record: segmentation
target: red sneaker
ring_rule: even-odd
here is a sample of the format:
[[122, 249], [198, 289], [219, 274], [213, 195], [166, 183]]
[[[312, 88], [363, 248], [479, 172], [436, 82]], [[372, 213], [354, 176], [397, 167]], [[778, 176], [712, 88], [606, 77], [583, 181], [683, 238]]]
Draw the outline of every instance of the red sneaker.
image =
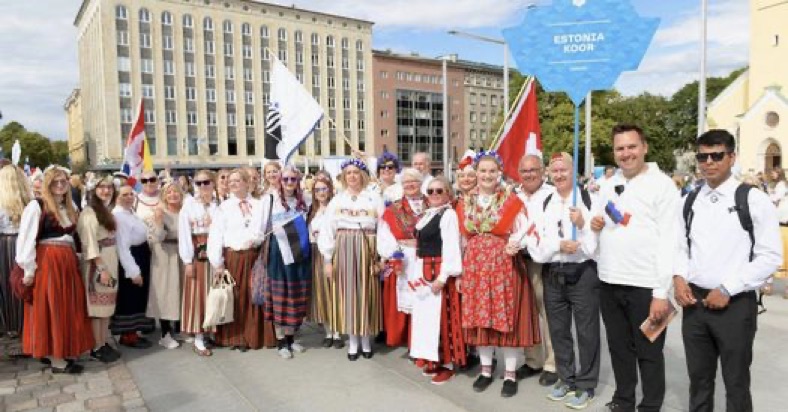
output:
[[432, 384], [437, 385], [441, 385], [445, 383], [451, 379], [455, 371], [440, 367], [437, 372], [431, 381]]
[[442, 368], [436, 364], [432, 364], [423, 369], [422, 375], [426, 377], [434, 377]]
[[429, 362], [423, 359], [416, 359], [414, 363], [417, 368], [422, 369], [427, 366]]

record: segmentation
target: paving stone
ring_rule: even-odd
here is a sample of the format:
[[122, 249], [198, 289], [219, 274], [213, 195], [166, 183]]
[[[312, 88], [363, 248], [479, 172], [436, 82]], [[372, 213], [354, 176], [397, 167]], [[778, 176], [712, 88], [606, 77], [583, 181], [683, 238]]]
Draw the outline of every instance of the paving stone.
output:
[[130, 399], [123, 402], [122, 406], [127, 409], [129, 409], [141, 407], [145, 406], [144, 400], [141, 398], [137, 398], [133, 399]]
[[4, 401], [6, 405], [19, 402], [25, 401], [31, 399], [32, 399], [32, 394], [28, 392], [23, 392], [25, 393], [17, 393], [10, 395], [6, 396]]
[[21, 381], [28, 379], [32, 377], [40, 376], [44, 376], [41, 370], [23, 370], [18, 372], [16, 378], [20, 380]]
[[124, 392], [123, 391], [122, 398], [125, 400], [133, 399], [137, 398], [141, 398], [141, 394], [139, 390], [135, 389], [136, 390], [132, 390]]
[[51, 386], [48, 385], [37, 389], [32, 391], [33, 397], [40, 399], [46, 397], [56, 395], [61, 393], [61, 388], [59, 385]]
[[44, 382], [36, 382], [34, 383], [33, 383], [22, 385], [17, 386], [17, 393], [30, 392], [32, 392], [41, 388], [46, 388], [47, 384]]
[[26, 376], [18, 378], [18, 381], [21, 385], [33, 383], [42, 382], [46, 383], [50, 380], [49, 376], [39, 373], [37, 374], [33, 374]]
[[73, 393], [77, 400], [85, 400], [98, 398], [105, 397], [113, 395], [113, 390], [110, 388], [102, 388], [104, 389], [92, 390], [87, 390]]
[[0, 386], [0, 396], [2, 396], [4, 397], [8, 395], [14, 394], [16, 390], [16, 388], [12, 386], [13, 387], [6, 387]]
[[53, 374], [55, 375], [51, 375], [50, 383], [52, 381], [65, 384], [66, 383], [72, 383], [77, 381], [77, 377], [73, 375], [67, 374]]
[[24, 371], [26, 369], [24, 364], [17, 364], [13, 362], [6, 362], [0, 363], [0, 373], [18, 373]]
[[64, 393], [74, 393], [82, 391], [85, 391], [86, 389], [85, 383], [73, 383], [62, 387], [62, 389]]
[[11, 412], [24, 411], [38, 407], [38, 400], [31, 398], [32, 399], [23, 400], [19, 402], [12, 403], [6, 402], [5, 409], [7, 412]]
[[0, 372], [0, 382], [8, 380], [15, 380], [16, 378], [16, 372]]
[[127, 409], [126, 412], [148, 412], [148, 409], [145, 407], [138, 407], [140, 408], [135, 408]]
[[122, 403], [120, 396], [114, 395], [109, 395], [111, 396], [106, 396], [87, 400], [87, 407], [92, 410], [99, 409], [120, 407]]
[[73, 394], [61, 393], [56, 394], [39, 398], [39, 405], [45, 407], [53, 407], [62, 404], [73, 402], [75, 398]]
[[86, 411], [83, 401], [76, 401], [58, 405], [55, 409], [57, 412], [82, 412]]
[[37, 408], [28, 410], [28, 411], [25, 412], [53, 412], [55, 408], [51, 407], [39, 407]]
[[109, 388], [111, 389], [114, 383], [108, 379], [110, 378], [102, 378], [100, 379], [94, 379], [86, 382], [89, 390], [95, 390]]
[[118, 380], [113, 382], [113, 385], [118, 392], [125, 392], [127, 391], [136, 389], [137, 387], [134, 381], [130, 379], [125, 379], [123, 380]]

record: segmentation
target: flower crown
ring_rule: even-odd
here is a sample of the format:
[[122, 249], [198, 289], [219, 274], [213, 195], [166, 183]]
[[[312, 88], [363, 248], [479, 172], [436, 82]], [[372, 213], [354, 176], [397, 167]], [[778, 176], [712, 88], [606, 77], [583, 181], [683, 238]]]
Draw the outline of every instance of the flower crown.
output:
[[360, 159], [356, 158], [352, 158], [347, 160], [341, 164], [341, 169], [344, 171], [345, 168], [349, 166], [354, 166], [367, 173], [369, 173], [367, 165]]
[[490, 150], [488, 151], [482, 150], [475, 156], [473, 163], [475, 168], [478, 164], [482, 158], [488, 157], [495, 160], [499, 167], [503, 168], [503, 162], [501, 158], [495, 150]]
[[399, 160], [396, 155], [390, 152], [386, 151], [377, 159], [377, 167], [378, 171], [386, 162], [393, 162], [395, 165], [398, 173], [401, 172], [401, 165]]

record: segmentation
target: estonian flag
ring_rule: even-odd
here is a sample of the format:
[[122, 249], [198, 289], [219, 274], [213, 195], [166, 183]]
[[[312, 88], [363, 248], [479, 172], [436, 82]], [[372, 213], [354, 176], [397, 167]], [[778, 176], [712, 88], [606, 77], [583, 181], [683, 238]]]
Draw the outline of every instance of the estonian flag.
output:
[[310, 257], [310, 250], [311, 248], [307, 223], [302, 214], [294, 211], [277, 214], [272, 217], [273, 232], [276, 239], [285, 265], [289, 265], [297, 262], [301, 262]]

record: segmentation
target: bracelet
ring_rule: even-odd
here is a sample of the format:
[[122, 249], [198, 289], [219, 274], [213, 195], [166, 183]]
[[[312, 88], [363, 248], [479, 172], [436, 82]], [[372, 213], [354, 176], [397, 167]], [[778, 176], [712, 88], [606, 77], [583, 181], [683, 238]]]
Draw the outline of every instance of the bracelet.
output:
[[731, 297], [731, 295], [729, 291], [722, 285], [721, 284], [718, 288], [723, 295], [727, 297]]

